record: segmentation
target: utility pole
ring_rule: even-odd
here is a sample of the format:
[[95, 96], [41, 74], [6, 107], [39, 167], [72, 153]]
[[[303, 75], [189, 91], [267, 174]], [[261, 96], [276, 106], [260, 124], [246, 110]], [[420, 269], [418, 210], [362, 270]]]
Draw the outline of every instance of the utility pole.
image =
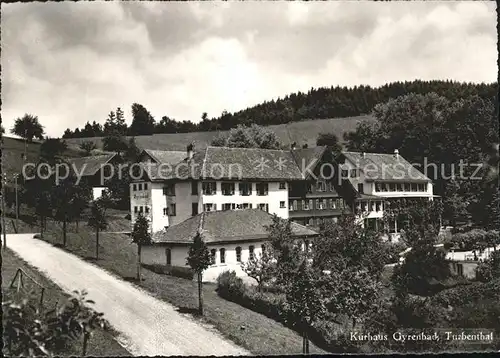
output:
[[1, 219], [2, 217], [3, 244], [3, 248], [6, 248], [7, 246], [6, 234], [5, 217], [5, 189], [6, 179], [5, 174], [4, 174], [2, 182], [2, 188], [1, 192], [2, 196], [2, 212]]
[[18, 174], [16, 174], [14, 175], [15, 183], [15, 193], [16, 211], [16, 230], [18, 230], [19, 224], [19, 209], [18, 190]]

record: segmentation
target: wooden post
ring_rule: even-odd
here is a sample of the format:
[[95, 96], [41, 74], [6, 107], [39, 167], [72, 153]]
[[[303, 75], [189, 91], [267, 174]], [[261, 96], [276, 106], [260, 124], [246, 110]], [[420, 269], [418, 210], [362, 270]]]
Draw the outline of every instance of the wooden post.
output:
[[40, 304], [40, 309], [44, 308], [43, 307], [43, 303], [44, 295], [45, 288], [43, 288], [41, 289]]
[[89, 336], [90, 335], [86, 332], [84, 332], [83, 337], [83, 343], [82, 352], [82, 356], [85, 356], [87, 352], [87, 347]]
[[3, 246], [4, 248], [7, 247], [6, 233], [5, 218], [5, 186], [6, 182], [4, 179], [2, 186], [1, 194], [2, 198], [2, 204], [1, 202], [2, 208], [1, 206], [2, 212], [1, 217], [2, 221], [3, 241]]
[[18, 175], [16, 174], [14, 175], [15, 181], [15, 193], [16, 211], [16, 228], [20, 227], [19, 226], [19, 210], [18, 191]]

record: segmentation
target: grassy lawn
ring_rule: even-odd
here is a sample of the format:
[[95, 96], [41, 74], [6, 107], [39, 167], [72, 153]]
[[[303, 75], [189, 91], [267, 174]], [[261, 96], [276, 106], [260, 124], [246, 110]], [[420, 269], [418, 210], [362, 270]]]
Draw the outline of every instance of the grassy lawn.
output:
[[[68, 243], [66, 250], [88, 260], [126, 280], [131, 281], [149, 291], [153, 296], [166, 301], [177, 307], [180, 312], [191, 313], [197, 308], [197, 293], [195, 283], [189, 280], [165, 275], [156, 274], [146, 269], [142, 269], [143, 281], [139, 283], [134, 279], [136, 271], [136, 245], [132, 244], [129, 236], [122, 234], [102, 234], [99, 261], [93, 260], [95, 249], [94, 233], [81, 230], [79, 234], [68, 234]], [[257, 355], [300, 354], [302, 350], [302, 339], [300, 335], [277, 322], [265, 316], [244, 308], [237, 304], [220, 298], [215, 291], [215, 284], [204, 284], [204, 293], [205, 315], [202, 322], [215, 326], [224, 336]], [[46, 235], [45, 240], [53, 244], [59, 245], [62, 240], [60, 235]], [[327, 353], [312, 344], [309, 351], [316, 354]]]
[[[43, 304], [45, 308], [53, 308], [59, 303], [63, 303], [68, 295], [54, 283], [7, 248], [2, 254], [2, 294], [12, 293], [15, 288], [9, 288], [10, 284], [15, 275], [18, 268], [22, 269], [31, 277], [46, 288], [44, 296]], [[132, 355], [115, 340], [116, 332], [99, 330], [90, 338], [87, 354], [89, 356], [130, 356]], [[76, 341], [65, 355], [68, 356], [80, 356], [82, 351], [82, 341]], [[40, 291], [39, 287], [32, 283], [31, 280], [24, 278], [25, 287], [28, 292], [33, 290], [39, 298]]]

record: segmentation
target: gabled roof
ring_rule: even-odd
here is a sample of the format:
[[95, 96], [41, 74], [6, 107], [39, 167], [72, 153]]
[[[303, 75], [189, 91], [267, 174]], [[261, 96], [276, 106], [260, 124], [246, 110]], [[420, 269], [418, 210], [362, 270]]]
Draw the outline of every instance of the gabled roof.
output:
[[[268, 238], [267, 227], [272, 224], [273, 215], [259, 209], [244, 209], [240, 210], [231, 210], [225, 211], [203, 212], [176, 225], [170, 227], [165, 230], [153, 233], [153, 243], [191, 244], [199, 229], [202, 234], [203, 238], [206, 243], [240, 242], [251, 241], [264, 240]], [[293, 235], [300, 237], [307, 236], [314, 236], [318, 233], [297, 223], [291, 222], [291, 227]]]
[[108, 154], [92, 156], [76, 158], [70, 158], [66, 159], [69, 165], [70, 165], [76, 170], [83, 176], [91, 176], [95, 175], [98, 171], [112, 159], [118, 154], [113, 153], [112, 154]]
[[298, 166], [301, 171], [307, 167], [312, 168], [320, 161], [327, 148], [326, 146], [318, 146], [316, 147], [295, 149], [291, 150], [293, 156]]
[[185, 159], [187, 155], [185, 151], [172, 151], [154, 150], [146, 149], [142, 152], [147, 154], [154, 160], [159, 164], [164, 163], [174, 165], [180, 162]]
[[391, 181], [397, 181], [401, 180], [408, 181], [430, 181], [430, 179], [414, 167], [405, 159], [401, 155], [391, 154], [372, 153], [350, 152], [342, 152], [344, 157], [357, 166], [365, 175], [366, 181], [382, 181], [386, 180]]
[[[251, 179], [264, 180], [302, 180], [304, 177], [296, 163], [291, 151], [287, 150], [276, 150], [253, 148], [240, 148], [218, 147], [210, 146], [203, 150], [195, 153], [191, 159], [187, 158], [169, 170], [169, 168], [160, 168], [163, 170], [163, 176], [158, 170], [159, 168], [151, 168], [151, 180], [179, 179], [183, 180], [190, 179], [200, 179], [204, 178], [223, 179], [234, 179], [247, 180]], [[171, 172], [167, 176], [166, 172]]]

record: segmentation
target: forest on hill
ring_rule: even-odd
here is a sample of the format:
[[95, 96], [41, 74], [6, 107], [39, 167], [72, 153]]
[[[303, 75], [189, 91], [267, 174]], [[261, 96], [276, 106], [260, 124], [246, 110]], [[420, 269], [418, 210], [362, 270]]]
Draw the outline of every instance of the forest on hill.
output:
[[[290, 94], [278, 99], [267, 101], [234, 113], [222, 112], [220, 116], [209, 119], [207, 113], [201, 114], [201, 121], [197, 123], [188, 120], [178, 121], [165, 115], [158, 122], [143, 105], [135, 103], [131, 107], [133, 116], [131, 125], [126, 128], [126, 134], [130, 136], [147, 135], [158, 133], [183, 133], [228, 130], [237, 126], [255, 124], [266, 126], [283, 124], [311, 119], [321, 119], [351, 117], [369, 114], [378, 103], [384, 103], [390, 100], [410, 93], [423, 94], [433, 92], [449, 100], [456, 100], [475, 95], [485, 99], [493, 100], [497, 92], [497, 84], [478, 84], [449, 81], [416, 81], [396, 82], [377, 87], [364, 86], [311, 88], [307, 93], [299, 92]], [[93, 123], [87, 122], [83, 128], [67, 129], [64, 133], [63, 138], [78, 138], [101, 137], [107, 135], [106, 124], [102, 125], [94, 120]], [[115, 112], [111, 112], [106, 121], [114, 121], [118, 116], [124, 124], [123, 112], [119, 107]]]

